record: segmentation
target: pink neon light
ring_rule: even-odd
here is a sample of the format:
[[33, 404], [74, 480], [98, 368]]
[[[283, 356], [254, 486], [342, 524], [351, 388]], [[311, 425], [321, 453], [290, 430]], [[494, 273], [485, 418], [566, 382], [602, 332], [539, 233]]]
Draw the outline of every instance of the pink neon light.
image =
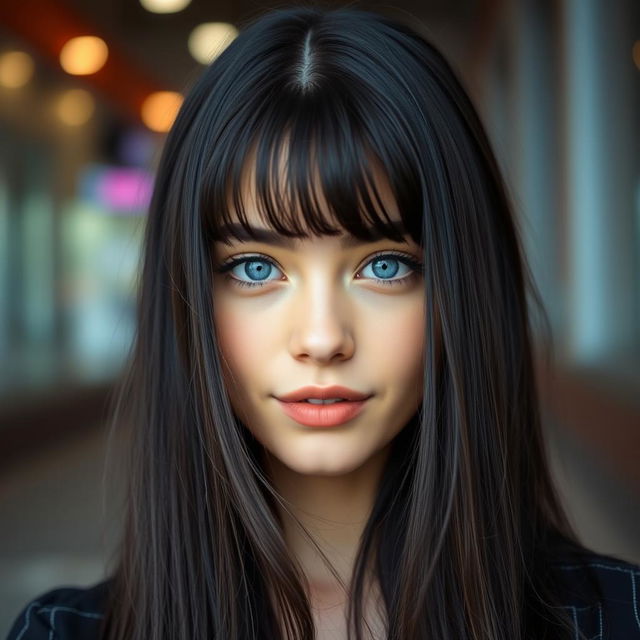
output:
[[146, 209], [150, 201], [153, 185], [152, 176], [144, 170], [132, 168], [119, 168], [117, 169], [107, 169], [100, 173], [96, 184], [97, 199], [107, 207], [113, 210], [122, 211], [134, 211]]

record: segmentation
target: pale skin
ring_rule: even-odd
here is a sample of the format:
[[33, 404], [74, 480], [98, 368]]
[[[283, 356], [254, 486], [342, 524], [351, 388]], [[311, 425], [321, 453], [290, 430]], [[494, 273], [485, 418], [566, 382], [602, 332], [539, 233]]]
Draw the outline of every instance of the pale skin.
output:
[[[371, 510], [392, 441], [418, 409], [422, 400], [425, 319], [423, 276], [402, 261], [402, 254], [421, 261], [421, 250], [408, 235], [403, 243], [385, 239], [344, 247], [340, 235], [291, 240], [289, 247], [252, 241], [215, 242], [214, 267], [232, 258], [247, 257], [247, 261], [224, 273], [214, 274], [214, 322], [226, 370], [226, 381], [234, 411], [265, 449], [265, 469], [275, 488], [314, 537], [348, 588], [360, 539]], [[307, 576], [318, 639], [345, 639], [347, 595], [288, 514], [282, 510], [285, 542]], [[328, 429], [305, 427], [283, 413], [276, 397], [307, 385], [329, 386], [336, 384], [372, 395], [364, 411], [346, 424]], [[376, 637], [383, 637], [383, 623], [376, 611], [379, 594], [373, 579], [368, 592], [366, 617]], [[252, 173], [248, 173], [245, 183], [245, 207], [252, 227], [268, 227], [257, 213], [252, 188]], [[380, 176], [377, 184], [392, 220], [401, 220], [390, 191]], [[383, 254], [397, 284], [379, 283], [380, 270], [372, 267]], [[244, 269], [251, 264], [271, 271], [265, 280], [255, 280]], [[239, 285], [237, 281], [265, 283], [254, 287]]]

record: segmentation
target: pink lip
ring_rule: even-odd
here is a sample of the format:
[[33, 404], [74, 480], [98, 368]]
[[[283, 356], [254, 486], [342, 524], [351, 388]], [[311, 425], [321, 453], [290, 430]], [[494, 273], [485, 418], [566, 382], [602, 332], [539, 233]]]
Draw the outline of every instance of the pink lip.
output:
[[322, 387], [309, 385], [298, 389], [292, 392], [276, 397], [283, 402], [298, 402], [310, 398], [319, 399], [342, 398], [349, 401], [357, 401], [366, 400], [372, 394], [366, 394], [338, 385], [334, 385], [326, 387]]
[[[306, 402], [285, 402], [278, 400], [285, 414], [300, 424], [311, 427], [332, 427], [345, 423], [354, 418], [362, 411], [367, 400], [363, 400], [339, 402], [334, 404], [322, 405], [311, 404]], [[327, 397], [342, 397], [337, 395]]]

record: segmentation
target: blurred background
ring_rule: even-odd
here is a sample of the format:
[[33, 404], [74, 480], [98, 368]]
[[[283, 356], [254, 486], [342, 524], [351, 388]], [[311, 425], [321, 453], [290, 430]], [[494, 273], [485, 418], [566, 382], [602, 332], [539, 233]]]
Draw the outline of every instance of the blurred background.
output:
[[[103, 470], [108, 449], [106, 405], [134, 334], [136, 279], [145, 212], [165, 134], [188, 87], [248, 20], [271, 6], [258, 1], [152, 0], [0, 0], [0, 637], [27, 600], [52, 587], [67, 584], [88, 585], [102, 578], [118, 535], [117, 487], [103, 492]], [[563, 499], [584, 543], [598, 551], [640, 563], [640, 29], [640, 4], [635, 0], [398, 0], [390, 5], [359, 4], [414, 23], [438, 45], [458, 71], [483, 117], [509, 185], [531, 266], [551, 319], [556, 358], [539, 368], [549, 453]]]

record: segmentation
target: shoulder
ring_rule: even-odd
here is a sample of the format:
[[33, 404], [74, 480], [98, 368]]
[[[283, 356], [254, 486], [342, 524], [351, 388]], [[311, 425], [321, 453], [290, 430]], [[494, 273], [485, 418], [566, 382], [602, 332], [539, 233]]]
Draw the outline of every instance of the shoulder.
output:
[[108, 590], [110, 582], [105, 581], [88, 588], [59, 588], [48, 592], [28, 603], [16, 619], [6, 640], [97, 640], [104, 614]]
[[552, 562], [551, 568], [559, 590], [564, 608], [568, 609], [573, 619], [576, 633], [583, 632], [587, 638], [595, 640], [640, 639], [640, 605], [638, 601], [638, 590], [640, 586], [640, 566], [631, 563], [613, 556], [599, 554], [586, 549], [570, 551]]

